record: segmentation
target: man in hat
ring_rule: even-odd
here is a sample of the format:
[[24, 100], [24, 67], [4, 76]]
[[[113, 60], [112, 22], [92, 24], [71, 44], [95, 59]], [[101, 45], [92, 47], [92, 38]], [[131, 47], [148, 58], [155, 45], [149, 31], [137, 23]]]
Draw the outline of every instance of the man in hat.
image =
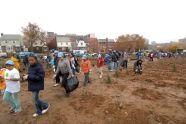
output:
[[20, 91], [20, 75], [19, 71], [15, 68], [14, 67], [14, 62], [12, 60], [8, 60], [8, 62], [7, 60], [5, 64], [6, 66], [6, 70], [4, 74], [4, 78], [6, 83], [6, 87], [5, 92], [3, 98], [3, 100], [9, 104], [11, 108], [9, 113], [16, 115], [16, 113], [22, 112], [21, 111], [21, 107], [20, 100], [18, 95]]

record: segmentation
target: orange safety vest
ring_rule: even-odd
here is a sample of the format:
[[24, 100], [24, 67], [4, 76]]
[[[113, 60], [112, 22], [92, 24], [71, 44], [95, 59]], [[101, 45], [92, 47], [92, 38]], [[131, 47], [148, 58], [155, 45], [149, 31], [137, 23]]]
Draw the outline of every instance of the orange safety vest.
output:
[[6, 86], [4, 78], [4, 74], [6, 70], [7, 69], [4, 68], [0, 69], [0, 90], [2, 90], [6, 88]]
[[81, 65], [82, 70], [84, 73], [88, 73], [90, 70], [91, 64], [89, 60], [84, 60], [86, 61], [82, 60]]

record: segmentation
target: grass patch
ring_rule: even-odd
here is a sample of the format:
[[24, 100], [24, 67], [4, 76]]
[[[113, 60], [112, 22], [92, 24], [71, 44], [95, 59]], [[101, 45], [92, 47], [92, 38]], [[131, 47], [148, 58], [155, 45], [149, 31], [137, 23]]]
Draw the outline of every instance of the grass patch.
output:
[[126, 75], [129, 75], [129, 72], [127, 68], [126, 71]]
[[176, 72], [177, 70], [176, 64], [174, 63], [172, 67], [173, 68], [173, 72]]
[[119, 77], [119, 73], [118, 70], [116, 70], [114, 75], [117, 79]]
[[112, 80], [111, 76], [108, 74], [107, 74], [106, 78], [104, 80], [105, 83], [110, 84], [111, 84]]

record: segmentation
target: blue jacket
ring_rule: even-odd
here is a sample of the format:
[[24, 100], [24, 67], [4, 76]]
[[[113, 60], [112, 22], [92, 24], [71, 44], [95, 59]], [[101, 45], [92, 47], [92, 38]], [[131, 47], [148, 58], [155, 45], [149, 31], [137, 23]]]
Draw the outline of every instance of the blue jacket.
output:
[[57, 57], [59, 56], [55, 56], [54, 59], [54, 64], [57, 68], [59, 58]]
[[107, 64], [111, 63], [111, 59], [112, 59], [110, 55], [108, 54], [106, 54], [105, 57], [105, 63]]
[[30, 65], [29, 69], [28, 70], [28, 90], [31, 91], [35, 91], [44, 90], [44, 81], [45, 73], [41, 64], [37, 63], [33, 65]]

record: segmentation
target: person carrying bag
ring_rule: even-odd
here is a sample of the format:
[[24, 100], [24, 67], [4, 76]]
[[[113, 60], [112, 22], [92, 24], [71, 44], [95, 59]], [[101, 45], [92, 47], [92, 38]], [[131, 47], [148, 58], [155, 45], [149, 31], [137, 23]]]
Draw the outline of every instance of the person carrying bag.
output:
[[65, 57], [63, 52], [59, 52], [58, 55], [59, 58], [60, 56], [60, 61], [59, 59], [58, 64], [56, 72], [56, 80], [60, 81], [60, 78], [58, 77], [62, 76], [62, 84], [64, 87], [66, 92], [66, 96], [69, 96], [70, 95], [70, 91], [68, 89], [68, 84], [67, 86], [68, 80], [69, 79], [74, 76], [71, 68], [69, 60], [66, 58]]

